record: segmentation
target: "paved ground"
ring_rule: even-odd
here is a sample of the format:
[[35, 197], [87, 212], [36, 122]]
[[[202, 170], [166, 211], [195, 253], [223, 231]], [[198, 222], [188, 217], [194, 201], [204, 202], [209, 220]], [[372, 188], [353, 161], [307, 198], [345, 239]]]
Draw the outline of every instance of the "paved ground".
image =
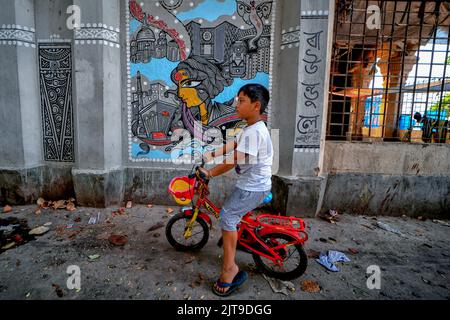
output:
[[[12, 217], [26, 220], [31, 229], [51, 221], [50, 231], [25, 244], [8, 250], [0, 254], [0, 299], [157, 299], [219, 299], [210, 290], [212, 281], [217, 278], [220, 262], [221, 249], [216, 246], [219, 235], [217, 228], [212, 230], [210, 240], [201, 252], [194, 254], [181, 253], [174, 250], [165, 239], [164, 227], [147, 233], [148, 228], [160, 222], [166, 223], [171, 215], [167, 213], [167, 207], [157, 206], [150, 208], [137, 204], [123, 215], [112, 216], [112, 212], [118, 208], [97, 209], [89, 208], [79, 208], [72, 212], [61, 209], [56, 211], [51, 209], [44, 210], [38, 215], [34, 213], [36, 206], [14, 207], [11, 213], [0, 213], [0, 220]], [[360, 216], [343, 215], [341, 221], [335, 224], [318, 219], [305, 219], [310, 237], [305, 247], [308, 252], [315, 251], [337, 250], [345, 253], [352, 261], [338, 265], [340, 272], [329, 272], [311, 257], [305, 274], [292, 282], [294, 290], [285, 290], [286, 294], [274, 292], [268, 281], [256, 270], [251, 255], [239, 252], [237, 258], [238, 264], [251, 274], [245, 286], [228, 299], [281, 299], [286, 300], [319, 299], [450, 299], [450, 228], [440, 223], [406, 218], [381, 217], [375, 218]], [[81, 271], [81, 291], [69, 290], [66, 285], [68, 277], [67, 268], [71, 265], [78, 265]], [[367, 268], [372, 265], [380, 266], [381, 273], [381, 290], [367, 288]], [[128, 235], [128, 243], [122, 247], [112, 246], [107, 239], [112, 232]], [[321, 288], [320, 292], [310, 293], [301, 290], [301, 283], [305, 280], [314, 280]], [[401, 232], [400, 235], [376, 227], [377, 222], [385, 223]], [[94, 225], [88, 225], [89, 218], [100, 212], [100, 221]], [[65, 229], [66, 224], [74, 223], [75, 229]], [[348, 248], [356, 249], [359, 253], [351, 254]], [[90, 262], [89, 255], [100, 255]], [[61, 290], [58, 298], [58, 285]]]

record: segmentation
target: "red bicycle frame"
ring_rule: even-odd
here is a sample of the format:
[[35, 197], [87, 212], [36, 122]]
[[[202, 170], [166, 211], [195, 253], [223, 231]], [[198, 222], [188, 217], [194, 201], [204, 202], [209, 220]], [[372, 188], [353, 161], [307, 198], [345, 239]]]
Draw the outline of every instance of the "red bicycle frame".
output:
[[[304, 221], [298, 218], [289, 217], [283, 217], [265, 214], [261, 215], [256, 219], [252, 218], [253, 212], [248, 212], [242, 219], [238, 226], [238, 245], [240, 245], [249, 251], [271, 260], [274, 263], [280, 266], [283, 266], [283, 259], [280, 254], [286, 248], [300, 243], [304, 243], [308, 238], [307, 234], [304, 230]], [[211, 214], [217, 218], [220, 216], [220, 210], [208, 197], [209, 193], [208, 184], [196, 173], [197, 178], [195, 184], [194, 192], [199, 195], [195, 203], [194, 211], [190, 210], [183, 210], [187, 216], [192, 216], [191, 220], [187, 223], [184, 236], [187, 240], [192, 234], [192, 227], [197, 218], [200, 217], [212, 226], [212, 222], [208, 214], [199, 211], [201, 207], [205, 208]], [[268, 246], [261, 237], [272, 233], [281, 233], [287, 235], [296, 240], [287, 243], [279, 244], [275, 244], [275, 246]], [[262, 223], [261, 220], [266, 218], [269, 219], [283, 219], [292, 222], [293, 220], [297, 221], [300, 225], [298, 229], [284, 225], [271, 225], [266, 223]]]

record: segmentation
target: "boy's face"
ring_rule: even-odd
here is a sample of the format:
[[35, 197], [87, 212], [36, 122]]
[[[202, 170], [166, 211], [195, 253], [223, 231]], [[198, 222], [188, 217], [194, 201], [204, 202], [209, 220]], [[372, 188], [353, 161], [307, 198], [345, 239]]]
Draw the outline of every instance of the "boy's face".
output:
[[260, 103], [259, 101], [251, 102], [250, 98], [247, 96], [242, 92], [241, 91], [237, 98], [237, 104], [236, 108], [237, 116], [240, 118], [245, 120], [260, 114]]

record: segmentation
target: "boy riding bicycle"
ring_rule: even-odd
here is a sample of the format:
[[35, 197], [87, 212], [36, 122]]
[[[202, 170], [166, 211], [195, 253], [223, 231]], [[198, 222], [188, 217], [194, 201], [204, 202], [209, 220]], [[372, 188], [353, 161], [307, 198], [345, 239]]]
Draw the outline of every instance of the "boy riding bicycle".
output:
[[220, 212], [220, 224], [222, 231], [224, 256], [220, 277], [213, 286], [213, 292], [220, 296], [228, 296], [247, 280], [247, 275], [245, 271], [240, 271], [235, 261], [237, 241], [237, 225], [246, 213], [258, 207], [269, 194], [271, 189], [271, 185], [273, 149], [269, 132], [261, 117], [267, 106], [270, 98], [268, 90], [264, 86], [257, 84], [247, 84], [238, 91], [238, 103], [236, 108], [237, 116], [248, 123], [237, 136], [235, 141], [229, 142], [221, 148], [204, 155], [206, 162], [210, 162], [213, 158], [233, 152], [222, 163], [208, 170], [200, 168], [208, 180], [235, 168], [239, 176], [234, 191], [226, 200]]

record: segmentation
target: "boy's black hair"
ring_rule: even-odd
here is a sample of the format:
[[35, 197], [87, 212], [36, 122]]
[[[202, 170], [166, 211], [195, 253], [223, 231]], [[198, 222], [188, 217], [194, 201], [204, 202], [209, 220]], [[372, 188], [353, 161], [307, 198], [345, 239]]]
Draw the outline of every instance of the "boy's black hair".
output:
[[263, 114], [265, 111], [270, 99], [270, 95], [268, 90], [263, 86], [259, 84], [251, 83], [252, 84], [247, 84], [240, 88], [238, 95], [242, 92], [247, 96], [249, 97], [252, 103], [259, 101], [261, 106], [260, 109], [260, 114]]

